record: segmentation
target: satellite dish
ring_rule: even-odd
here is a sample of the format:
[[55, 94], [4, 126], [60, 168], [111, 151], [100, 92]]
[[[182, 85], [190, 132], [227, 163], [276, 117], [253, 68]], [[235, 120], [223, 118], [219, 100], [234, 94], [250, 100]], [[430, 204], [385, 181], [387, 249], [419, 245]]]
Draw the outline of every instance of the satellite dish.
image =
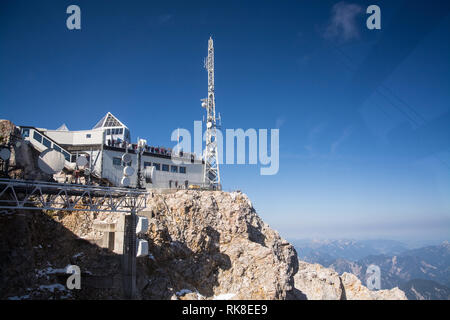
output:
[[89, 176], [91, 172], [89, 171], [91, 170], [86, 168], [84, 171], [84, 175], [87, 176]]
[[38, 167], [44, 172], [52, 175], [60, 172], [64, 168], [65, 160], [64, 155], [61, 153], [55, 150], [51, 149], [47, 149], [39, 155], [38, 162]]
[[0, 151], [0, 158], [5, 161], [9, 159], [11, 154], [10, 150], [6, 148], [2, 148]]
[[124, 163], [128, 163], [132, 161], [132, 159], [131, 154], [127, 153], [125, 153], [124, 155], [123, 153], [122, 160]]
[[135, 170], [130, 166], [125, 166], [127, 167], [124, 167], [123, 171], [123, 175], [128, 177], [133, 175]]
[[82, 155], [78, 157], [76, 161], [77, 166], [82, 167], [86, 166], [88, 164], [88, 160], [87, 160], [86, 156]]
[[128, 187], [130, 184], [130, 178], [126, 177], [123, 177], [121, 181], [121, 185], [125, 187]]

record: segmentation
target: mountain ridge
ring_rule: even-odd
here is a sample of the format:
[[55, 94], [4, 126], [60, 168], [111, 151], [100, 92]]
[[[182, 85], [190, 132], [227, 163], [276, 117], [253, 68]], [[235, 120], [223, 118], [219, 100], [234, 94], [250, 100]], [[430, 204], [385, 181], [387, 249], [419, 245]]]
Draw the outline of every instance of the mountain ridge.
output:
[[[399, 243], [392, 241], [383, 242], [393, 246], [384, 252], [395, 252], [395, 254], [387, 254], [383, 253], [369, 254], [361, 258], [353, 260], [347, 258], [353, 254], [355, 245], [359, 241], [350, 241], [346, 240], [342, 241], [330, 240], [332, 241], [304, 241], [301, 243], [297, 242], [297, 250], [300, 258], [312, 263], [317, 262], [322, 264], [327, 267], [331, 268], [340, 274], [347, 272], [354, 274], [364, 283], [366, 280], [366, 270], [369, 265], [376, 265], [380, 267], [381, 273], [381, 289], [388, 289], [396, 287], [405, 288], [410, 291], [412, 287], [408, 282], [416, 280], [425, 280], [430, 282], [422, 282], [413, 289], [417, 292], [407, 291], [408, 297], [426, 297], [432, 299], [440, 299], [445, 296], [446, 289], [450, 284], [450, 245], [448, 241], [444, 241], [439, 245], [430, 245], [418, 248], [408, 249], [400, 251]], [[341, 249], [345, 251], [345, 244], [351, 247], [348, 254], [343, 257], [336, 257], [341, 252], [336, 252], [336, 242], [340, 245], [344, 245]], [[310, 251], [312, 246], [319, 247], [315, 252]], [[298, 246], [299, 245], [307, 245], [307, 250]], [[360, 243], [357, 247], [363, 247]], [[422, 288], [425, 292], [419, 292]]]

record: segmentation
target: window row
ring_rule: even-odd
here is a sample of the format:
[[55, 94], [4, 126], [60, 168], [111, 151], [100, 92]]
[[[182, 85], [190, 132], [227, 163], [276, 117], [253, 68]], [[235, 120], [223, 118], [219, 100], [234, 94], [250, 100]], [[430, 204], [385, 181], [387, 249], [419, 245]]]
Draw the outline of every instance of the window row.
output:
[[123, 128], [113, 128], [111, 129], [106, 129], [106, 134], [109, 135], [114, 135], [118, 134], [119, 135], [123, 134]]
[[182, 166], [178, 166], [165, 164], [156, 163], [154, 162], [153, 164], [150, 162], [145, 162], [144, 165], [144, 167], [152, 166], [152, 164], [155, 168], [155, 170], [160, 171], [170, 172], [175, 173], [179, 173], [186, 174], [186, 167]]
[[144, 168], [151, 166], [154, 166], [156, 171], [162, 171], [176, 173], [186, 174], [186, 167], [184, 166], [179, 166], [164, 164], [161, 165], [160, 163], [153, 162], [144, 162]]
[[[40, 134], [36, 131], [34, 131], [33, 134], [33, 139], [37, 141], [42, 144], [48, 148], [52, 148], [52, 142], [48, 139]], [[65, 159], [70, 162], [71, 161], [70, 157], [71, 158], [69, 153], [63, 150], [58, 146], [54, 144], [53, 145], [53, 149], [63, 154]], [[23, 138], [24, 137], [29, 137], [29, 129], [25, 127], [22, 131]]]

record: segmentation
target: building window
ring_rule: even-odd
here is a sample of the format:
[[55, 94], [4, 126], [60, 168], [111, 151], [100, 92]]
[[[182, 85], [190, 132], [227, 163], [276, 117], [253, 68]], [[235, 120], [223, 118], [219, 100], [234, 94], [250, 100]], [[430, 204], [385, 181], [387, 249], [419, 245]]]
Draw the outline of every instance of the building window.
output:
[[91, 138], [91, 134], [86, 134], [86, 138]]
[[119, 134], [123, 134], [123, 128], [119, 128], [121, 129], [117, 129], [119, 130]]
[[47, 148], [51, 148], [51, 144], [50, 140], [49, 140], [45, 138], [43, 138], [43, 146], [44, 144]]
[[186, 167], [182, 167], [180, 166], [179, 172], [183, 174], [186, 174]]
[[144, 162], [144, 168], [150, 167], [151, 166], [151, 162]]
[[61, 148], [56, 145], [53, 145], [53, 149], [59, 152], [61, 152]]
[[41, 143], [42, 143], [42, 137], [38, 132], [34, 131], [33, 134], [33, 138], [37, 141]]
[[158, 163], [153, 163], [154, 166], [157, 171], [160, 171], [161, 169], [161, 165]]
[[122, 161], [121, 158], [117, 157], [113, 157], [113, 165], [120, 166], [122, 165]]
[[173, 166], [172, 164], [171, 168], [170, 168], [172, 173], [177, 173], [178, 171], [178, 166]]
[[107, 135], [110, 135], [111, 133], [111, 129], [107, 129], [106, 132]]
[[164, 171], [168, 172], [169, 170], [169, 165], [165, 164], [163, 164], [162, 167], [162, 171]]
[[26, 128], [22, 129], [22, 137], [24, 138], [29, 137], [29, 128]]

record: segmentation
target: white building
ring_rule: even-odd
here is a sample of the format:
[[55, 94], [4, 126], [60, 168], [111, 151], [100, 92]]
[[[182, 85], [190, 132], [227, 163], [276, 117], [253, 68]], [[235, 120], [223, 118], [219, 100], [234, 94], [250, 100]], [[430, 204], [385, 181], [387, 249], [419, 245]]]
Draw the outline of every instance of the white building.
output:
[[[131, 143], [129, 128], [109, 112], [90, 130], [70, 131], [64, 124], [56, 130], [51, 130], [26, 126], [20, 126], [23, 138], [34, 146], [40, 153], [50, 148], [62, 153], [65, 158], [65, 168], [62, 176], [65, 181], [78, 181], [78, 177], [82, 176], [88, 179], [96, 179], [110, 185], [121, 186], [125, 165], [131, 166], [134, 172], [130, 177], [130, 186], [135, 187], [138, 182], [137, 176], [139, 167], [138, 158], [139, 145]], [[189, 153], [172, 154], [170, 149], [143, 144], [141, 156], [141, 186], [148, 188], [186, 188], [190, 185], [203, 185], [203, 177], [204, 163], [201, 158]], [[81, 167], [76, 166], [76, 159], [81, 156], [88, 158], [88, 165]], [[131, 163], [123, 164], [122, 157], [127, 152], [131, 157]]]

